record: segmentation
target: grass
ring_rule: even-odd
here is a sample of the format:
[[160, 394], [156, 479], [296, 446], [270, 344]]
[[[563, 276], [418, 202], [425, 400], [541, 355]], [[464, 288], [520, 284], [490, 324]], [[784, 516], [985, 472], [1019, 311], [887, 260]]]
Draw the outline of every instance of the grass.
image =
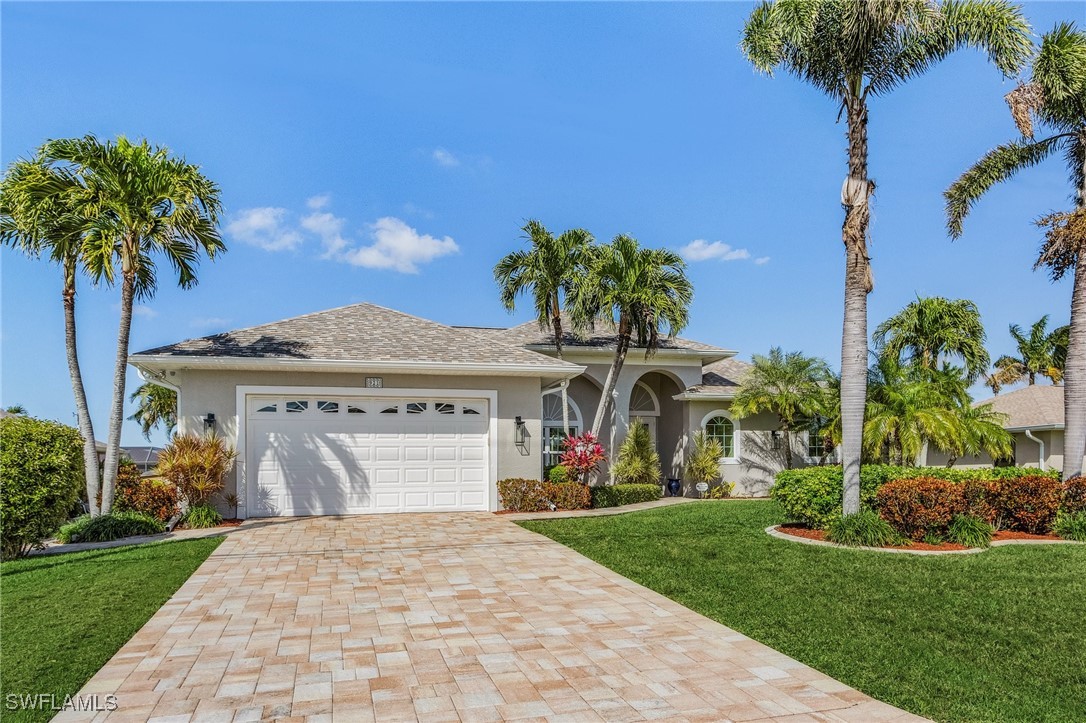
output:
[[810, 546], [772, 538], [763, 529], [783, 520], [779, 507], [770, 501], [729, 501], [692, 504], [609, 517], [522, 522], [522, 526], [555, 539], [627, 577], [883, 701], [939, 721], [1061, 721], [1086, 719], [1086, 545], [1006, 546], [971, 555], [929, 557]]
[[[55, 694], [58, 706], [66, 695], [74, 695], [146, 621], [158, 610], [221, 542], [220, 536], [200, 539], [96, 550], [18, 560], [0, 564], [0, 621], [3, 625], [0, 652], [0, 701], [7, 704], [9, 695]], [[47, 721], [55, 714], [49, 710], [24, 710], [13, 712], [3, 708], [3, 721]]]

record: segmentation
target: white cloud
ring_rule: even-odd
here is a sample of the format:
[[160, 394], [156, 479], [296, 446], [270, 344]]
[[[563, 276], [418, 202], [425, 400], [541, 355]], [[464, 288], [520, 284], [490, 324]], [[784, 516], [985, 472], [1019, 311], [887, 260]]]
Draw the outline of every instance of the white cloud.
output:
[[770, 261], [770, 256], [764, 256], [760, 257], [754, 259], [754, 263], [757, 265], [764, 265]]
[[304, 217], [301, 221], [302, 228], [318, 236], [321, 240], [324, 251], [323, 258], [333, 258], [351, 244], [341, 235], [345, 220], [336, 216], [330, 212], [318, 211]]
[[286, 208], [261, 207], [240, 210], [226, 226], [227, 233], [239, 241], [269, 251], [292, 250], [302, 242], [302, 234], [285, 222], [287, 214]]
[[199, 317], [190, 320], [190, 327], [200, 329], [209, 329], [222, 328], [228, 325], [230, 321], [229, 319], [220, 317]]
[[[140, 304], [134, 304], [132, 308], [133, 317], [138, 317], [148, 319], [152, 319], [158, 316], [158, 312], [148, 306]], [[117, 303], [112, 306], [114, 311], [119, 312], [121, 308], [121, 304]]]
[[459, 247], [451, 237], [440, 238], [420, 233], [400, 219], [393, 217], [383, 217], [370, 225], [373, 244], [346, 249], [334, 257], [352, 265], [376, 269], [390, 269], [404, 273], [417, 273], [419, 264], [425, 264], [437, 258], [459, 252]]
[[307, 199], [306, 204], [309, 209], [315, 211], [324, 209], [331, 203], [331, 194], [318, 194]]
[[461, 164], [461, 160], [451, 152], [443, 148], [438, 147], [431, 154], [432, 159], [439, 165], [446, 167], [456, 167]]
[[716, 259], [723, 261], [741, 260], [750, 258], [750, 253], [747, 249], [735, 248], [721, 241], [709, 242], [701, 239], [697, 239], [687, 244], [680, 249], [680, 254], [689, 261], [694, 262]]

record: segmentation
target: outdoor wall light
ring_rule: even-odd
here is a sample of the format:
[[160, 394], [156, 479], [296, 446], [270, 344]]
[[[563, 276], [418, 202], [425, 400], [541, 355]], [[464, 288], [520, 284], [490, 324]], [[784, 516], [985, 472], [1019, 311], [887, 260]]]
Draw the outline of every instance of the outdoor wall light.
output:
[[525, 443], [527, 434], [526, 425], [521, 416], [515, 416], [515, 429], [514, 438], [516, 446], [523, 446]]
[[778, 431], [771, 431], [772, 447], [773, 450], [780, 450], [781, 448], [782, 434]]
[[204, 427], [206, 432], [213, 433], [215, 430], [216, 425], [216, 421], [215, 414], [208, 412], [204, 418]]

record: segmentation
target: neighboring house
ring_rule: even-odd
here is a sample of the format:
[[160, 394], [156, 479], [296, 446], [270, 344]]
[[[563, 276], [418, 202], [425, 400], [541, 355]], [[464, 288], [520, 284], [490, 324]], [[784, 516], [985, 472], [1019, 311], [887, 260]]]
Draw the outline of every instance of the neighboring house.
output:
[[123, 455], [127, 456], [139, 469], [143, 475], [152, 474], [157, 466], [159, 453], [163, 450], [161, 448], [153, 446], [127, 446], [122, 451]]
[[[1048, 385], [1034, 384], [978, 402], [977, 405], [991, 404], [995, 411], [1008, 415], [1003, 427], [1014, 436], [1014, 453], [1012, 459], [1000, 460], [999, 464], [1037, 467], [1062, 470], [1064, 450], [1064, 387], [1060, 385]], [[969, 467], [991, 466], [993, 462], [988, 456], [983, 455], [955, 461], [956, 466]], [[933, 450], [928, 457], [928, 464], [941, 465], [948, 461], [944, 453]]]
[[[570, 431], [582, 432], [591, 424], [613, 354], [614, 334], [599, 332], [582, 339], [568, 335], [560, 361], [547, 335], [533, 322], [506, 329], [448, 326], [370, 304], [358, 304], [143, 351], [128, 358], [144, 378], [178, 390], [178, 424], [180, 433], [214, 430], [238, 448], [236, 471], [227, 491], [238, 490], [241, 517], [398, 511], [497, 510], [497, 480], [512, 477], [538, 478], [557, 460], [562, 429], [561, 384], [568, 384]], [[760, 415], [739, 421], [730, 416], [729, 405], [747, 365], [732, 358], [735, 351], [678, 338], [663, 341], [656, 354], [646, 359], [643, 349], [631, 348], [615, 391], [615, 410], [600, 436], [609, 454], [621, 444], [631, 418], [647, 423], [662, 457], [664, 478], [680, 477], [693, 432], [703, 428], [721, 441], [726, 451], [721, 474], [743, 494], [765, 494], [781, 464], [775, 416]]]

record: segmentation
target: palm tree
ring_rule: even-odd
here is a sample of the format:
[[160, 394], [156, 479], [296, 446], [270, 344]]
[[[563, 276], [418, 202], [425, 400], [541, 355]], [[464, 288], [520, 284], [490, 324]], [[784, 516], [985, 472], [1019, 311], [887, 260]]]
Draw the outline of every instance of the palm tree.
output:
[[201, 252], [212, 258], [226, 249], [216, 228], [221, 208], [219, 187], [200, 172], [199, 167], [172, 156], [167, 148], [153, 147], [145, 140], [135, 144], [123, 137], [105, 143], [90, 135], [81, 138], [49, 141], [43, 146], [42, 157], [51, 165], [77, 176], [86, 188], [81, 204], [85, 219], [83, 259], [89, 273], [97, 282], [111, 284], [120, 275], [121, 305], [111, 407], [102, 485], [102, 513], [111, 511], [120, 453], [120, 439], [125, 397], [126, 370], [134, 299], [152, 298], [158, 281], [154, 256], [162, 254], [178, 274], [178, 285], [185, 289], [197, 284], [196, 268]]
[[839, 104], [839, 111], [847, 120], [848, 158], [847, 173], [840, 196], [846, 212], [842, 232], [846, 255], [846, 267], [841, 376], [842, 453], [844, 469], [843, 513], [858, 513], [867, 375], [867, 296], [874, 287], [868, 253], [869, 200], [876, 186], [868, 175], [868, 99], [886, 94], [919, 75], [960, 47], [981, 48], [1004, 74], [1016, 74], [1030, 53], [1029, 28], [1018, 8], [1002, 0], [966, 0], [938, 5], [926, 0], [860, 1], [850, 0], [779, 0], [762, 3], [753, 11], [744, 29], [742, 49], [756, 68], [767, 73], [781, 67], [816, 87]]
[[95, 436], [79, 362], [75, 319], [76, 281], [79, 259], [83, 249], [82, 220], [78, 205], [83, 189], [78, 178], [62, 169], [51, 168], [38, 154], [37, 160], [16, 160], [0, 183], [0, 243], [15, 247], [31, 257], [47, 256], [61, 267], [63, 276], [62, 291], [66, 354], [75, 403], [77, 424], [84, 443], [83, 451], [86, 489], [89, 509], [94, 516], [99, 512], [100, 471]]
[[793, 468], [792, 432], [799, 428], [807, 428], [810, 420], [826, 415], [827, 409], [827, 391], [832, 375], [826, 362], [818, 358], [805, 356], [800, 352], [784, 352], [778, 347], [773, 347], [767, 356], [754, 355], [752, 367], [746, 374], [731, 406], [732, 413], [741, 418], [762, 412], [774, 413], [778, 418], [786, 449], [785, 460], [787, 470]]
[[902, 310], [879, 325], [873, 335], [874, 345], [883, 353], [927, 369], [936, 369], [955, 358], [963, 361], [970, 383], [979, 378], [989, 367], [989, 355], [984, 345], [985, 333], [978, 308], [974, 302], [964, 299], [952, 300], [941, 297], [918, 297]]
[[940, 448], [949, 448], [958, 439], [954, 398], [940, 377], [942, 373], [904, 365], [892, 357], [880, 356], [869, 371], [869, 398], [864, 429], [865, 453], [869, 459], [878, 459], [894, 464], [914, 464], [929, 441]]
[[972, 405], [967, 398], [964, 403], [959, 403], [955, 408], [956, 414], [954, 439], [943, 449], [948, 455], [948, 467], [953, 465], [957, 459], [967, 456], [977, 455], [984, 451], [994, 461], [1010, 458], [1013, 452], [1013, 437], [1004, 427], [1007, 420], [1007, 414], [996, 412], [992, 404]]
[[[531, 246], [529, 250], [512, 252], [499, 261], [494, 270], [494, 277], [499, 286], [502, 305], [511, 313], [515, 308], [516, 298], [523, 293], [531, 294], [540, 330], [552, 330], [557, 356], [563, 358], [563, 331], [562, 312], [574, 287], [583, 276], [587, 251], [593, 241], [591, 234], [583, 229], [568, 230], [556, 237], [538, 221], [530, 219], [522, 229]], [[569, 436], [567, 386], [564, 382], [561, 387], [564, 435]]]
[[[1037, 223], [1048, 230], [1035, 267], [1047, 266], [1054, 281], [1071, 271], [1073, 279], [1071, 307], [1064, 377], [1065, 433], [1064, 480], [1080, 475], [1086, 446], [1086, 34], [1068, 23], [1061, 23], [1045, 35], [1033, 60], [1030, 79], [1006, 96], [1014, 119], [1023, 137], [990, 150], [945, 192], [948, 229], [953, 239], [961, 236], [964, 219], [977, 201], [995, 184], [1009, 179], [1020, 170], [1037, 164], [1054, 153], [1063, 152], [1075, 206], [1074, 212], [1046, 216]], [[1034, 121], [1042, 127], [1044, 137], [1038, 140]]]
[[1029, 385], [1035, 384], [1038, 374], [1047, 377], [1056, 385], [1062, 381], [1067, 348], [1068, 326], [1059, 327], [1051, 332], [1046, 331], [1049, 315], [1045, 315], [1031, 326], [1028, 336], [1018, 324], [1010, 324], [1009, 331], [1016, 343], [1018, 356], [1003, 355], [995, 361], [995, 368], [989, 378], [989, 385], [1007, 386], [1026, 379]]
[[613, 394], [631, 342], [644, 349], [648, 359], [657, 349], [665, 326], [669, 337], [679, 333], [688, 323], [688, 311], [693, 295], [693, 286], [685, 274], [685, 261], [672, 250], [642, 248], [637, 240], [627, 235], [618, 235], [608, 244], [596, 247], [589, 257], [584, 280], [574, 289], [572, 309], [574, 326], [583, 329], [600, 322], [617, 330], [615, 350], [592, 426], [592, 433], [598, 437], [604, 420], [614, 402]]
[[145, 437], [149, 440], [151, 430], [160, 425], [164, 426], [167, 436], [172, 436], [177, 424], [177, 393], [172, 389], [146, 381], [136, 389], [131, 396], [129, 400], [137, 403], [137, 411], [128, 419], [138, 422]]

